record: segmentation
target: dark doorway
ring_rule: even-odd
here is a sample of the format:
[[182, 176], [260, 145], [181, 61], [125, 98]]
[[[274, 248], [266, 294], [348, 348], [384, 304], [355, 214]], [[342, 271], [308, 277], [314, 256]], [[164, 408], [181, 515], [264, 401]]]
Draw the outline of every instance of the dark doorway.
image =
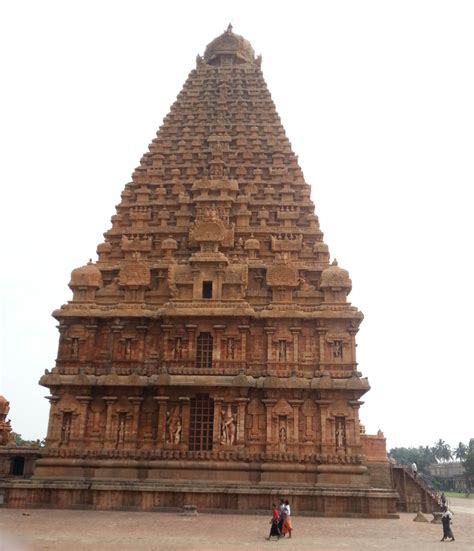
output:
[[25, 458], [21, 456], [16, 456], [12, 458], [11, 463], [11, 474], [15, 476], [21, 476], [24, 474], [25, 462]]
[[202, 286], [202, 297], [205, 299], [212, 299], [213, 291], [213, 285], [212, 281], [203, 281]]
[[190, 420], [189, 451], [212, 451], [214, 418], [214, 401], [206, 394], [198, 394], [195, 398], [191, 398], [190, 405]]

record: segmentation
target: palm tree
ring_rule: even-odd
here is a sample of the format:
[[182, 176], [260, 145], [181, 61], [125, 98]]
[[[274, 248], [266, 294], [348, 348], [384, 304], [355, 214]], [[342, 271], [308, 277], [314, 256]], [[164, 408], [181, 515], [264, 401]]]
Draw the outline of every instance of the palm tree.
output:
[[435, 444], [433, 448], [433, 452], [437, 461], [448, 461], [452, 458], [452, 453], [449, 445], [443, 440], [439, 439]]
[[463, 460], [467, 457], [468, 451], [469, 451], [468, 446], [461, 442], [459, 442], [458, 446], [454, 450], [454, 457], [460, 461], [465, 461]]

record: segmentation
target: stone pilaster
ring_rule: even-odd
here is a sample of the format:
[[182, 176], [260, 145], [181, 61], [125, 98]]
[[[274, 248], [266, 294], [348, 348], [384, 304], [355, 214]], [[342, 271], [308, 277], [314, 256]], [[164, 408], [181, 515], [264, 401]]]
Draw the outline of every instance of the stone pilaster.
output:
[[107, 405], [106, 419], [105, 440], [105, 447], [113, 447], [115, 440], [115, 436], [112, 431], [112, 419], [114, 411], [114, 405], [117, 400], [117, 396], [104, 396], [103, 399]]
[[187, 450], [189, 445], [190, 425], [190, 398], [186, 396], [180, 396], [179, 399], [181, 405], [182, 427], [182, 436], [180, 445], [180, 449]]
[[166, 419], [167, 405], [169, 400], [169, 396], [155, 396], [155, 399], [158, 403], [159, 408], [158, 415], [157, 440], [157, 444], [158, 448], [162, 448], [166, 440]]

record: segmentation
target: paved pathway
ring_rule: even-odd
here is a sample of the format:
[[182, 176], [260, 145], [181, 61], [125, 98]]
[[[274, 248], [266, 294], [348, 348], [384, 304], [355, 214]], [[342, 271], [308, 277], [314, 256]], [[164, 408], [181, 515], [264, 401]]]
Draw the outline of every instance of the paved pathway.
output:
[[456, 538], [454, 543], [439, 543], [443, 531], [440, 525], [413, 522], [414, 514], [402, 514], [399, 520], [354, 519], [293, 517], [294, 537], [290, 540], [264, 541], [269, 529], [269, 518], [262, 516], [240, 515], [212, 515], [202, 514], [192, 517], [169, 513], [147, 513], [53, 510], [28, 510], [0, 509], [0, 551], [7, 551], [80, 551], [84, 550], [105, 551], [143, 551], [147, 550], [180, 551], [209, 551], [220, 550], [231, 551], [285, 549], [296, 551], [316, 550], [325, 551], [431, 551], [447, 545], [449, 550], [473, 551], [474, 547], [474, 501], [452, 499], [450, 502], [455, 516], [453, 528]]

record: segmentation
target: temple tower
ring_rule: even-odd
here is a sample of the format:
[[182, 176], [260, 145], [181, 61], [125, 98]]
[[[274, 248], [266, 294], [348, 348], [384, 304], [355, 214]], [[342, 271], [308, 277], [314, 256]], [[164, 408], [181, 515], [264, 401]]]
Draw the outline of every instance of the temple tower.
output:
[[390, 515], [395, 512], [395, 495], [384, 482], [375, 489], [365, 459], [359, 419], [360, 399], [370, 387], [357, 368], [355, 338], [363, 316], [347, 299], [352, 285], [348, 272], [331, 260], [305, 179], [277, 113], [251, 45], [229, 27], [197, 59], [195, 67], [125, 189], [104, 240], [97, 248], [98, 260], [71, 272], [72, 300], [53, 313], [59, 324], [59, 350], [56, 366], [39, 381], [50, 390], [51, 405], [45, 457], [38, 461], [35, 476], [46, 493], [53, 481], [68, 479], [61, 502], [81, 506], [78, 490], [87, 478], [89, 502], [99, 507], [135, 506], [142, 509], [192, 502], [202, 509], [267, 509], [275, 492], [290, 496], [295, 510], [328, 514]]

